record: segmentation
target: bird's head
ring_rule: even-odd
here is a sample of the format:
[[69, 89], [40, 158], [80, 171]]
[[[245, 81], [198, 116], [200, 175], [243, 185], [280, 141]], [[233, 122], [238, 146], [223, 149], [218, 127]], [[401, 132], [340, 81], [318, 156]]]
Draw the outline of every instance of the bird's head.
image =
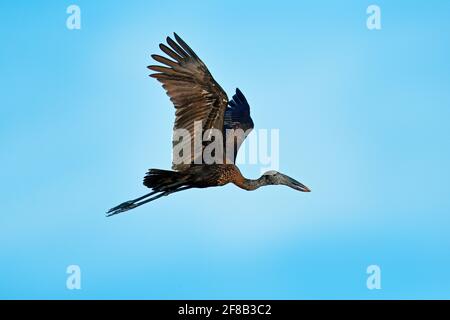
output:
[[285, 185], [290, 187], [296, 190], [304, 192], [310, 192], [311, 190], [307, 187], [301, 183], [290, 177], [277, 171], [272, 170], [264, 173], [262, 177], [264, 180], [265, 184], [272, 185]]

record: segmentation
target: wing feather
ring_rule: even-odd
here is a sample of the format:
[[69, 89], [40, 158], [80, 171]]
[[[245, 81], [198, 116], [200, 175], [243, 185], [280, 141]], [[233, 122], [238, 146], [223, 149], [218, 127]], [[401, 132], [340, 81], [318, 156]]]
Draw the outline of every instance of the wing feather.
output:
[[[233, 140], [227, 143], [233, 143], [233, 159], [231, 159], [231, 156], [227, 155], [227, 161], [231, 161], [235, 162], [238, 151], [243, 142], [248, 135], [254, 127], [253, 121], [250, 115], [250, 107], [245, 97], [241, 91], [237, 87], [236, 93], [229, 102], [227, 107], [225, 111], [224, 120], [224, 137], [227, 137], [227, 130], [235, 130], [242, 129], [244, 136], [240, 139], [233, 137]], [[226, 143], [228, 142], [224, 142], [226, 148]]]
[[[183, 163], [194, 163], [193, 145], [195, 137], [194, 134], [194, 125], [195, 121], [201, 121], [202, 129], [201, 134], [208, 129], [217, 129], [222, 133], [224, 129], [224, 116], [228, 102], [228, 98], [225, 92], [214, 79], [206, 66], [189, 46], [175, 33], [174, 36], [176, 41], [167, 36], [167, 45], [161, 43], [159, 47], [171, 60], [165, 57], [158, 55], [152, 55], [152, 58], [164, 66], [152, 65], [147, 68], [155, 72], [149, 76], [158, 80], [166, 91], [176, 110], [175, 115], [174, 130], [181, 129], [185, 129], [189, 131], [191, 139], [190, 145], [191, 151], [190, 159], [184, 159]], [[187, 165], [173, 163], [172, 168], [175, 170], [183, 170]], [[183, 142], [173, 141], [173, 145], [187, 143], [188, 141]]]

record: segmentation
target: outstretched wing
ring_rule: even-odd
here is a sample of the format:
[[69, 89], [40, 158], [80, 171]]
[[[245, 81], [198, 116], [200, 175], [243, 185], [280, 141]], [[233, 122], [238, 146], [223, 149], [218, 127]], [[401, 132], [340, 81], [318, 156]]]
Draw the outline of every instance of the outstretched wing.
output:
[[181, 129], [187, 129], [191, 138], [190, 140], [173, 141], [174, 146], [177, 145], [177, 150], [184, 150], [184, 146], [177, 143], [188, 144], [191, 152], [182, 156], [182, 163], [173, 163], [172, 168], [175, 170], [181, 170], [186, 167], [186, 164], [193, 163], [195, 155], [194, 148], [194, 123], [201, 120], [202, 138], [204, 130], [213, 129], [223, 132], [224, 113], [228, 102], [228, 98], [225, 92], [213, 78], [206, 66], [189, 46], [174, 32], [176, 42], [167, 36], [167, 43], [169, 47], [164, 44], [159, 45], [160, 49], [173, 60], [167, 58], [159, 55], [152, 55], [153, 59], [165, 66], [158, 66], [154, 65], [147, 67], [157, 73], [150, 74], [150, 76], [159, 80], [176, 108], [175, 117], [174, 130]]
[[[237, 87], [236, 92], [231, 101], [229, 101], [228, 106], [225, 111], [224, 122], [224, 137], [232, 137], [233, 149], [234, 152], [233, 159], [229, 157], [226, 158], [235, 162], [238, 150], [245, 139], [254, 127], [253, 121], [250, 115], [250, 107], [245, 97], [241, 91]], [[227, 133], [227, 129], [234, 129], [235, 134], [234, 136], [230, 136], [230, 133]], [[242, 130], [240, 133], [238, 129]], [[226, 143], [231, 143], [230, 141]]]

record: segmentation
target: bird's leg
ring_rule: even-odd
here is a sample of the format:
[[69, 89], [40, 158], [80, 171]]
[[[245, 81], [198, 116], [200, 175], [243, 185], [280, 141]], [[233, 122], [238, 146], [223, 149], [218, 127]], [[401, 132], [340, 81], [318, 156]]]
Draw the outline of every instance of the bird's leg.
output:
[[185, 190], [191, 188], [190, 186], [186, 186], [180, 188], [171, 190], [169, 191], [165, 191], [151, 198], [138, 202], [133, 204], [131, 208], [127, 209], [128, 210], [142, 205], [157, 199], [163, 196], [167, 196], [171, 194], [176, 192]]
[[107, 216], [109, 216], [115, 214], [134, 208], [133, 205], [137, 202], [144, 199], [149, 197], [153, 195], [159, 191], [154, 191], [149, 193], [135, 199], [124, 202], [115, 207], [112, 208], [107, 211]]
[[[155, 191], [153, 192], [133, 200], [127, 201], [111, 209], [107, 212], [107, 217], [123, 212], [130, 210], [157, 199], [163, 196], [166, 196], [172, 193], [173, 193], [191, 188], [190, 186], [186, 186], [176, 189], [175, 189], [168, 191]], [[142, 200], [149, 197], [158, 192], [162, 192], [157, 195], [148, 199], [144, 200]]]

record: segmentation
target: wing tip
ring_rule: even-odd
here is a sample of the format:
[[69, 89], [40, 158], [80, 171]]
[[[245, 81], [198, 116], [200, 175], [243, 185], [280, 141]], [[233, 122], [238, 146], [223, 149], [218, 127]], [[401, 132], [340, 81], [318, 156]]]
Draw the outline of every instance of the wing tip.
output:
[[178, 43], [182, 43], [184, 42], [179, 35], [175, 32], [173, 32], [174, 37]]

